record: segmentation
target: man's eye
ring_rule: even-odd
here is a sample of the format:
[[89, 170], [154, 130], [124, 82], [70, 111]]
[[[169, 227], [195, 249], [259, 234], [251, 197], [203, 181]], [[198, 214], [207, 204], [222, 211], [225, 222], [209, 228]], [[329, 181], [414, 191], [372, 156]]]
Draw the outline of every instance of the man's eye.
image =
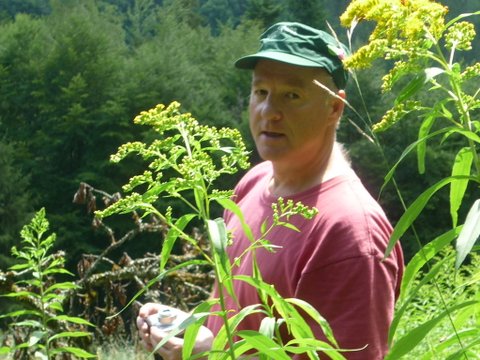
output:
[[254, 89], [253, 93], [258, 96], [265, 96], [267, 95], [267, 91], [263, 89]]
[[286, 97], [289, 99], [298, 99], [299, 97], [300, 96], [296, 93], [292, 92], [288, 92], [287, 94], [286, 92]]

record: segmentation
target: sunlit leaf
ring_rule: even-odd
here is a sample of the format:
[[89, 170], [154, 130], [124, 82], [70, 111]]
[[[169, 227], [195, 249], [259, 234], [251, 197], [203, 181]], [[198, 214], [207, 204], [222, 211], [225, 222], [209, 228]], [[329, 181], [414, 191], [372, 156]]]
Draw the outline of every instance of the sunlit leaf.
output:
[[396, 169], [399, 165], [405, 158], [412, 151], [418, 146], [423, 143], [429, 139], [442, 134], [446, 133], [450, 128], [444, 128], [446, 129], [441, 129], [429, 134], [426, 136], [417, 140], [408, 146], [402, 153], [397, 161], [388, 172], [385, 176], [380, 192], [384, 191], [383, 190], [390, 181], [395, 173]]
[[195, 320], [195, 322], [186, 327], [187, 323], [179, 325], [184, 325], [185, 332], [184, 337], [184, 342], [182, 350], [182, 358], [186, 359], [190, 358], [193, 351], [195, 345], [198, 332], [201, 327], [206, 319], [210, 314], [209, 312], [211, 308], [216, 302], [216, 301], [212, 299], [202, 303], [194, 309], [192, 315]]
[[395, 100], [395, 105], [403, 102], [416, 94], [424, 85], [435, 77], [445, 72], [445, 70], [435, 67], [431, 67], [433, 68], [428, 68], [421, 72], [403, 88]]
[[49, 338], [49, 342], [51, 342], [53, 340], [60, 338], [70, 338], [85, 337], [89, 337], [93, 336], [93, 334], [88, 332], [80, 331], [72, 331], [70, 332], [61, 332], [54, 335]]
[[326, 319], [319, 313], [317, 309], [307, 302], [303, 300], [294, 298], [290, 298], [285, 300], [295, 305], [302, 309], [304, 311], [313, 319], [319, 324], [326, 338], [334, 345], [338, 346], [336, 341], [332, 330]]
[[259, 330], [260, 333], [269, 338], [273, 338], [275, 330], [276, 320], [274, 317], [264, 317], [261, 322]]
[[[260, 304], [256, 304], [248, 306], [243, 308], [236, 314], [235, 314], [228, 319], [228, 324], [230, 331], [234, 331], [240, 323], [245, 317], [249, 315], [258, 313], [262, 313], [263, 311]], [[225, 349], [224, 348], [227, 344], [228, 341], [227, 332], [224, 324], [219, 331], [213, 342], [212, 349], [217, 350]], [[214, 316], [220, 316], [219, 314]]]
[[242, 338], [255, 349], [272, 359], [285, 360], [291, 360], [291, 357], [285, 352], [281, 346], [274, 341], [268, 337], [255, 331], [249, 330], [242, 330], [237, 333], [238, 336]]
[[441, 251], [444, 247], [453, 242], [460, 232], [461, 227], [457, 227], [439, 236], [427, 244], [414, 255], [405, 268], [401, 286], [400, 296], [399, 301], [407, 294], [411, 284], [422, 267], [430, 260]]
[[59, 347], [61, 348], [56, 348], [51, 350], [50, 352], [52, 355], [64, 353], [69, 353], [75, 355], [76, 357], [83, 358], [95, 358], [98, 356], [96, 355], [88, 352], [82, 349], [74, 347]]
[[[452, 219], [453, 227], [457, 227], [458, 215], [458, 210], [461, 206], [464, 195], [468, 185], [469, 181], [468, 179], [460, 179], [452, 182], [450, 188], [450, 211]], [[452, 168], [452, 176], [461, 176], [463, 175], [468, 176], [470, 175], [473, 158], [472, 150], [469, 148], [463, 148], [459, 150], [456, 156], [454, 164]]]
[[79, 286], [72, 282], [62, 282], [60, 283], [56, 283], [47, 288], [44, 292], [45, 295], [58, 289], [63, 290], [79, 289]]
[[49, 321], [64, 321], [68, 322], [82, 325], [86, 325], [94, 327], [94, 325], [88, 321], [84, 319], [78, 317], [74, 317], [65, 315], [58, 315], [49, 319]]
[[[465, 333], [460, 333], [459, 336], [461, 337], [462, 341], [462, 348], [454, 353], [448, 356], [445, 360], [458, 360], [462, 359], [471, 358], [466, 356], [472, 348], [476, 347], [480, 345], [480, 333], [477, 328], [476, 332], [474, 329], [475, 335], [475, 339], [467, 344], [466, 339]], [[458, 345], [458, 337], [456, 337], [452, 340], [455, 340]], [[478, 355], [478, 349], [476, 349], [476, 351], [472, 354]]]
[[346, 353], [359, 351], [365, 348], [357, 349], [339, 349], [335, 348], [330, 344], [320, 340], [309, 338], [301, 338], [299, 339], [294, 339], [288, 342], [285, 346], [285, 350], [291, 353], [297, 354], [301, 354], [309, 351], [322, 352], [328, 355], [329, 358], [335, 360], [342, 360], [346, 359], [341, 352], [345, 351]]
[[163, 242], [160, 257], [160, 273], [164, 270], [173, 248], [176, 240], [181, 233], [194, 217], [194, 214], [186, 214], [181, 216], [169, 230]]
[[1, 318], [12, 317], [26, 316], [25, 315], [31, 316], [42, 317], [42, 313], [40, 311], [34, 310], [17, 310], [19, 311], [15, 311], [5, 314], [1, 314], [0, 316], [0, 320]]
[[47, 332], [43, 331], [37, 330], [38, 331], [33, 331], [30, 335], [28, 342], [29, 346], [33, 346], [39, 342], [45, 337], [46, 333]]
[[480, 198], [474, 202], [474, 203], [470, 209], [467, 216], [465, 223], [461, 232], [457, 240], [456, 245], [457, 256], [455, 266], [457, 270], [461, 265], [472, 248], [480, 235]]
[[459, 309], [474, 305], [478, 301], [470, 301], [458, 304], [457, 304], [447, 309], [432, 319], [411, 330], [404, 336], [396, 341], [393, 345], [384, 360], [389, 360], [398, 359], [408, 353], [419, 344], [432, 329], [442, 320], [447, 316]]
[[230, 199], [226, 199], [222, 198], [223, 199], [216, 199], [219, 204], [225, 209], [231, 212], [237, 216], [242, 226], [242, 229], [245, 235], [251, 241], [249, 242], [254, 242], [255, 240], [251, 229], [247, 223], [245, 221], [242, 211], [236, 203]]
[[470, 176], [457, 176], [445, 178], [433, 185], [417, 197], [417, 198], [406, 210], [397, 223], [390, 238], [384, 257], [387, 258], [397, 242], [400, 238], [413, 223], [424, 208], [432, 196], [439, 190], [450, 183], [455, 180], [469, 179], [475, 181], [478, 179]]
[[444, 270], [445, 263], [450, 259], [444, 258], [439, 261], [430, 269], [426, 275], [422, 276], [418, 284], [414, 284], [416, 285], [408, 289], [408, 293], [403, 294], [401, 306], [395, 311], [393, 319], [389, 329], [388, 344], [391, 345], [393, 341], [396, 331], [400, 322], [407, 310], [412, 304], [415, 300], [415, 296], [417, 295], [424, 285], [428, 284], [431, 280], [435, 278], [441, 270]]
[[[437, 117], [436, 113], [431, 113], [422, 123], [419, 129], [418, 135], [418, 139], [422, 139], [426, 137], [430, 132], [431, 128], [433, 125]], [[417, 146], [417, 155], [418, 171], [421, 175], [425, 173], [425, 157], [427, 145], [427, 141], [421, 141]]]

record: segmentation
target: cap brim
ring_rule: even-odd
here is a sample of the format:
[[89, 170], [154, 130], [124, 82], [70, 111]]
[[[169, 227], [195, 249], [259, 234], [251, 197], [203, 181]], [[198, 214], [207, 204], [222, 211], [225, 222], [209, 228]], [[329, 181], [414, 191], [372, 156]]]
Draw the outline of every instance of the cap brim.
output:
[[243, 69], [253, 69], [258, 61], [262, 59], [266, 59], [273, 60], [290, 64], [299, 66], [314, 67], [325, 67], [324, 65], [295, 55], [284, 53], [272, 51], [265, 51], [263, 52], [259, 52], [255, 54], [246, 56], [238, 59], [234, 64], [236, 68]]

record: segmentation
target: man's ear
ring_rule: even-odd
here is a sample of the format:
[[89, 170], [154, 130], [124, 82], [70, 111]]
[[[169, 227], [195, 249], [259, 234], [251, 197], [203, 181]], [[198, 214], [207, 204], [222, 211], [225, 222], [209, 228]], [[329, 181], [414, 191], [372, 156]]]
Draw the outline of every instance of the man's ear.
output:
[[345, 106], [346, 94], [344, 90], [339, 90], [333, 95], [332, 93], [331, 104], [331, 115], [330, 113], [331, 119], [336, 123], [337, 127], [341, 118]]

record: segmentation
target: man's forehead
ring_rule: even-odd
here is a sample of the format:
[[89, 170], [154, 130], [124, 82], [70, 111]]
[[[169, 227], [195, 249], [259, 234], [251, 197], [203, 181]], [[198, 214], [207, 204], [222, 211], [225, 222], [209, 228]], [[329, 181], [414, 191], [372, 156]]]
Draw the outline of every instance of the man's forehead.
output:
[[274, 80], [284, 82], [291, 85], [302, 86], [312, 83], [314, 80], [322, 82], [330, 78], [330, 74], [325, 69], [319, 68], [295, 66], [295, 65], [284, 64], [276, 61], [263, 60], [258, 62], [254, 69], [251, 82], [256, 83], [269, 80]]

